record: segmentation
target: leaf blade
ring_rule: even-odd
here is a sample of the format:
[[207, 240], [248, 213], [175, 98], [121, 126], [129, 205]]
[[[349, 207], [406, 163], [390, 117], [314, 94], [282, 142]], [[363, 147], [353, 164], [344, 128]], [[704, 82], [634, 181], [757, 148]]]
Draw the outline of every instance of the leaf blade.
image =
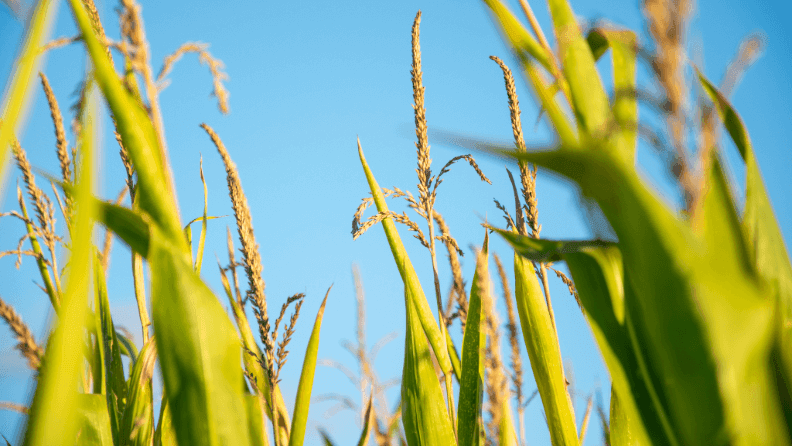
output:
[[301, 374], [295, 399], [295, 405], [289, 441], [289, 446], [302, 446], [304, 439], [307, 422], [314, 376], [316, 367], [321, 327], [326, 304], [332, 285], [327, 292], [318, 312], [314, 326], [307, 346]]

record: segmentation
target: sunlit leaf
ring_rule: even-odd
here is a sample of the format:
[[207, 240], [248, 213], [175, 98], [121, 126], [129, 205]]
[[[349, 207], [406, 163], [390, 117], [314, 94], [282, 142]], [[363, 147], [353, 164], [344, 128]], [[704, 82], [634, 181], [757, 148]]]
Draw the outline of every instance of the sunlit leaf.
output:
[[555, 34], [559, 49], [559, 57], [564, 75], [569, 84], [574, 110], [581, 130], [585, 130], [590, 135], [600, 136], [605, 130], [610, 118], [610, 109], [606, 93], [596, 68], [594, 58], [586, 41], [579, 30], [576, 18], [567, 0], [547, 0], [555, 29]]
[[637, 44], [636, 36], [632, 31], [603, 28], [595, 28], [589, 32], [586, 39], [594, 59], [597, 60], [610, 48], [612, 52], [612, 58], [614, 89], [614, 96], [611, 104], [616, 126], [614, 143], [618, 154], [630, 164], [634, 164], [636, 151], [638, 118], [638, 111], [636, 95], [636, 66]]
[[[386, 218], [382, 220], [382, 225], [406, 290], [406, 298], [411, 299], [415, 307], [416, 315], [424, 332], [430, 343], [443, 372], [451, 372], [452, 368], [445, 341], [437, 322], [433, 315], [415, 271], [403, 245], [392, 219]], [[378, 212], [387, 212], [388, 208], [383, 194], [366, 162], [362, 149], [358, 141], [358, 153]]]
[[441, 387], [432, 362], [432, 355], [413, 303], [415, 299], [409, 296], [411, 289], [405, 286], [405, 303], [407, 311], [404, 367], [402, 374], [401, 401], [402, 420], [408, 445], [414, 446], [456, 445], [452, 424], [446, 406]]
[[622, 395], [621, 411], [629, 414], [636, 443], [660, 445], [677, 444], [673, 431], [667, 419], [666, 410], [656, 391], [650, 378], [642, 374], [638, 359], [633, 349], [625, 317], [624, 294], [624, 278], [621, 255], [615, 244], [596, 242], [561, 242], [535, 239], [510, 232], [496, 229], [521, 255], [529, 259], [550, 259], [566, 261], [578, 292], [585, 316], [591, 328], [610, 373], [614, 389]]
[[154, 424], [152, 379], [154, 372], [154, 367], [157, 356], [156, 345], [153, 337], [143, 348], [135, 365], [132, 369], [128, 385], [127, 405], [120, 424], [119, 435], [120, 444], [134, 446], [148, 446], [152, 444], [154, 433]]
[[527, 31], [510, 10], [500, 0], [483, 0], [490, 9], [499, 23], [506, 39], [513, 48], [516, 54], [524, 61], [535, 60], [547, 70], [552, 71], [550, 59], [551, 57], [531, 33]]
[[[708, 253], [707, 241], [700, 238], [651, 191], [644, 185], [635, 171], [595, 147], [586, 150], [560, 149], [554, 152], [514, 154], [517, 158], [547, 167], [575, 180], [584, 194], [596, 200], [616, 232], [624, 261], [626, 275], [636, 298], [628, 307], [634, 311], [633, 338], [639, 339], [647, 372], [655, 376], [663, 386], [669, 414], [682, 444], [706, 443], [730, 430], [739, 438], [777, 438], [774, 417], [752, 423], [727, 422], [727, 417], [747, 416], [749, 403], [741, 397], [740, 380], [748, 379], [760, 388], [764, 397], [769, 378], [765, 370], [751, 370], [767, 352], [769, 319], [772, 315], [755, 279], [745, 275], [740, 259], [719, 257]], [[753, 327], [738, 336], [734, 330], [734, 326]], [[766, 411], [775, 413], [774, 404], [769, 404]], [[755, 429], [764, 422], [764, 429]]]
[[103, 395], [91, 394], [82, 394], [78, 396], [76, 413], [78, 421], [78, 427], [76, 439], [63, 444], [72, 444], [82, 446], [110, 446], [114, 445], [113, 439], [110, 426], [111, 424], [106, 401]]
[[290, 435], [289, 446], [300, 446], [303, 444], [311, 399], [311, 394], [316, 366], [320, 337], [320, 333], [325, 307], [330, 290], [329, 288], [327, 293], [319, 309], [316, 319], [306, 351], [301, 374], [296, 395], [294, 412]]
[[176, 435], [180, 443], [200, 445], [230, 444], [247, 445], [251, 443], [248, 430], [239, 342], [234, 329], [217, 299], [195, 273], [185, 253], [156, 236], [151, 239], [150, 253], [148, 258], [152, 273], [152, 314], [166, 395], [168, 399]]
[[[93, 94], [89, 89], [82, 119], [82, 130], [80, 151], [82, 160], [75, 190], [76, 215], [73, 220], [72, 247], [66, 286], [57, 325], [48, 342], [43, 367], [31, 408], [24, 443], [26, 445], [73, 445], [78, 427], [78, 382], [83, 363], [83, 343], [78, 341], [83, 338], [88, 307], [86, 297], [90, 295], [92, 245], [91, 238], [95, 209], [91, 195], [93, 175], [95, 100]], [[99, 396], [105, 407], [106, 403], [103, 396]]]
[[531, 262], [515, 253], [514, 258], [515, 294], [522, 332], [534, 377], [544, 408], [551, 439], [553, 445], [578, 445], [577, 431], [571, 401], [567, 393], [560, 350], [544, 296]]
[[34, 8], [24, 36], [24, 44], [14, 65], [14, 70], [9, 78], [2, 104], [0, 120], [0, 196], [2, 196], [6, 170], [10, 160], [10, 145], [18, 126], [24, 122], [24, 110], [30, 97], [31, 85], [35, 86], [35, 75], [43, 57], [39, 49], [47, 40], [56, 17], [59, 2], [55, 0], [39, 0]]
[[154, 436], [154, 446], [178, 446], [176, 435], [173, 425], [171, 415], [167, 401], [167, 397], [163, 396], [156, 430]]
[[[750, 256], [761, 277], [771, 283], [775, 288], [780, 303], [781, 319], [781, 337], [789, 348], [782, 350], [786, 352], [792, 351], [792, 267], [787, 249], [765, 187], [753, 150], [751, 142], [742, 120], [725, 97], [698, 71], [699, 80], [714, 102], [727, 131], [737, 147], [746, 165], [746, 196], [745, 207], [742, 223], [747, 234]], [[792, 353], [788, 353], [786, 356], [788, 375], [792, 379]]]
[[[105, 277], [98, 251], [94, 248], [94, 289], [95, 299], [94, 310], [97, 315], [97, 341], [102, 352], [103, 368], [105, 375], [101, 378], [103, 382], [102, 390], [106, 397], [109, 416], [114, 443], [119, 443], [120, 416], [125, 412], [127, 388], [121, 356], [120, 349], [110, 311]], [[96, 381], [101, 377], [94, 376]]]
[[159, 144], [154, 127], [147, 113], [140, 104], [124, 86], [115, 70], [104, 45], [96, 35], [84, 6], [80, 0], [70, 0], [70, 4], [87, 49], [93, 63], [96, 80], [108, 104], [124, 144], [132, 160], [138, 180], [136, 188], [137, 200], [141, 208], [148, 214], [175, 246], [187, 253], [187, 247], [181, 235], [181, 227], [177, 210], [176, 197], [171, 185], [172, 181], [164, 164], [166, 156]]
[[457, 433], [460, 446], [469, 446], [478, 444], [479, 430], [479, 425], [478, 421], [481, 414], [484, 386], [484, 363], [486, 346], [485, 315], [482, 300], [483, 294], [488, 292], [478, 287], [482, 283], [489, 283], [488, 262], [488, 233], [485, 232], [485, 237], [481, 253], [478, 258], [470, 295], [462, 347], [462, 374], [460, 382], [459, 399], [457, 420], [458, 424]]

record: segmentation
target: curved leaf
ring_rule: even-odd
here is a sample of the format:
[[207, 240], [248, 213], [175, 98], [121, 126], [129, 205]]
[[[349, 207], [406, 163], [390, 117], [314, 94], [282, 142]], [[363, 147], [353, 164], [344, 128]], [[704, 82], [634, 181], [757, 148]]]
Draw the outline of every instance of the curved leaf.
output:
[[73, 445], [77, 430], [78, 384], [83, 362], [83, 343], [74, 341], [83, 338], [88, 311], [86, 298], [89, 294], [91, 275], [91, 255], [93, 247], [91, 240], [95, 208], [91, 195], [93, 175], [93, 154], [95, 107], [94, 95], [89, 89], [82, 118], [83, 130], [80, 148], [82, 159], [74, 196], [77, 210], [73, 220], [71, 239], [73, 249], [69, 260], [70, 268], [57, 325], [49, 340], [39, 381], [31, 408], [24, 445]]
[[[391, 218], [382, 219], [382, 225], [406, 290], [406, 297], [413, 302], [418, 319], [430, 343], [443, 372], [447, 373], [451, 372], [452, 368], [445, 341], [437, 322], [433, 315], [415, 271], [404, 248], [397, 230]], [[378, 212], [387, 212], [388, 208], [384, 196], [373, 175], [366, 161], [359, 140], [358, 143], [358, 153]]]
[[[749, 136], [740, 117], [728, 101], [701, 72], [697, 71], [699, 80], [705, 90], [711, 97], [728, 132], [738, 149], [746, 165], [746, 196], [745, 207], [742, 223], [747, 235], [751, 258], [761, 276], [775, 287], [781, 307], [781, 335], [788, 346], [792, 347], [792, 268], [790, 258], [757, 163]], [[792, 353], [787, 354], [789, 380], [792, 379]], [[782, 350], [789, 353], [792, 349], [788, 348]]]
[[239, 341], [232, 325], [221, 305], [209, 289], [198, 277], [184, 252], [161, 240], [159, 235], [153, 232], [148, 260], [151, 270], [153, 320], [164, 383], [178, 443], [200, 445], [232, 444], [250, 445], [244, 392], [245, 385], [241, 368]]
[[[769, 327], [772, 309], [754, 277], [746, 274], [741, 259], [714, 255], [707, 240], [698, 236], [643, 184], [635, 170], [595, 147], [590, 149], [563, 148], [553, 152], [517, 154], [511, 156], [550, 168], [578, 182], [584, 194], [596, 200], [616, 232], [631, 286], [638, 297], [631, 307], [636, 313], [635, 336], [641, 339], [648, 371], [662, 379], [670, 413], [682, 444], [701, 444], [729, 435], [762, 443], [765, 434], [775, 439], [774, 416], [754, 423], [738, 422], [734, 415], [749, 413], [752, 401], [741, 397], [740, 379], [748, 379], [765, 392], [770, 380], [767, 370], [752, 369], [769, 350]], [[735, 326], [752, 327], [738, 336], [734, 330]], [[765, 428], [755, 429], [762, 422]]]
[[6, 169], [9, 161], [10, 145], [18, 126], [23, 122], [23, 113], [30, 96], [31, 84], [34, 84], [35, 73], [44, 56], [40, 52], [40, 47], [47, 41], [56, 16], [59, 2], [55, 0], [39, 0], [34, 8], [28, 25], [25, 31], [24, 44], [17, 59], [14, 64], [14, 72], [9, 78], [9, 83], [5, 90], [6, 95], [3, 99], [0, 120], [0, 197], [4, 186]]
[[533, 59], [540, 63], [547, 70], [551, 72], [552, 68], [550, 60], [551, 55], [543, 48], [532, 34], [528, 32], [510, 10], [500, 0], [484, 0], [500, 24], [506, 39], [513, 48], [515, 52], [523, 61], [527, 62]]
[[159, 145], [154, 127], [147, 113], [136, 98], [126, 90], [116, 72], [104, 45], [96, 35], [84, 6], [80, 0], [70, 0], [71, 7], [88, 52], [94, 65], [96, 80], [110, 108], [119, 133], [132, 160], [138, 180], [136, 191], [140, 206], [153, 220], [170, 240], [183, 252], [188, 252], [186, 243], [181, 235], [181, 227], [177, 209], [176, 197], [166, 164], [166, 155]]

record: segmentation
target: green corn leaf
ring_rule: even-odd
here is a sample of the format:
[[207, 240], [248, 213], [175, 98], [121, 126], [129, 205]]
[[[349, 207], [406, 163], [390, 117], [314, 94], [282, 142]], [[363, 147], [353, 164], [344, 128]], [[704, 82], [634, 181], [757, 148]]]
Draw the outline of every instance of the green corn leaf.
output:
[[203, 185], [204, 205], [201, 232], [199, 239], [199, 243], [196, 255], [195, 264], [195, 269], [198, 274], [200, 274], [204, 250], [207, 229], [208, 199], [208, 191], [202, 167], [202, 158], [201, 156], [200, 165], [200, 177]]
[[512, 411], [510, 405], [510, 398], [503, 398], [501, 405], [501, 413], [499, 427], [499, 446], [518, 446], [519, 442], [517, 438], [516, 431], [513, 422]]
[[532, 59], [537, 61], [543, 67], [548, 71], [552, 71], [551, 58], [552, 56], [543, 48], [532, 34], [526, 30], [520, 22], [508, 8], [500, 0], [483, 0], [490, 9], [501, 27], [504, 36], [515, 52], [515, 53], [524, 63], [528, 62]]
[[131, 158], [138, 178], [137, 189], [137, 199], [141, 207], [180, 251], [189, 252], [182, 236], [175, 196], [170, 185], [172, 184], [167, 167], [163, 164], [166, 157], [163, 150], [159, 145], [154, 127], [146, 112], [135, 98], [126, 90], [114, 69], [104, 45], [95, 34], [85, 8], [80, 0], [70, 0], [71, 7], [89, 54], [94, 65], [96, 80], [108, 104], [116, 123], [118, 131]]
[[265, 418], [264, 414], [266, 411], [257, 395], [247, 394], [244, 395], [248, 417], [248, 430], [251, 440], [251, 446], [268, 446], [269, 444], [264, 425]]
[[292, 426], [289, 442], [289, 446], [300, 446], [303, 444], [311, 399], [311, 394], [316, 366], [320, 337], [321, 325], [327, 300], [332, 285], [328, 290], [318, 312], [316, 319], [306, 351], [296, 397]]
[[596, 68], [595, 61], [587, 43], [580, 32], [575, 16], [567, 0], [548, 0], [548, 4], [555, 28], [556, 39], [559, 47], [559, 56], [561, 63], [561, 68], [569, 85], [573, 106], [580, 129], [591, 135], [602, 135], [606, 129], [611, 115], [607, 96]]
[[489, 229], [494, 230], [506, 240], [513, 248], [518, 253], [525, 258], [534, 262], [552, 262], [564, 260], [566, 254], [574, 253], [587, 248], [603, 248], [616, 246], [615, 243], [599, 240], [571, 241], [558, 241], [534, 238], [520, 235], [516, 233], [495, 228], [490, 226]]
[[552, 124], [552, 128], [557, 132], [560, 140], [565, 144], [573, 144], [577, 142], [577, 135], [564, 112], [556, 101], [555, 96], [560, 86], [567, 92], [569, 88], [566, 80], [562, 77], [552, 85], [547, 85], [545, 77], [531, 60], [537, 60], [539, 64], [552, 73], [551, 56], [536, 41], [532, 36], [513, 15], [506, 6], [498, 0], [484, 0], [487, 5], [493, 13], [504, 35], [514, 51], [520, 58], [524, 70], [541, 104]]
[[134, 367], [136, 361], [139, 353], [133, 341], [124, 334], [116, 330], [116, 338], [118, 341], [121, 354], [127, 356], [130, 360], [130, 368]]
[[590, 31], [586, 38], [587, 43], [595, 61], [602, 57], [609, 47], [612, 51], [612, 57], [614, 84], [614, 95], [611, 106], [616, 126], [614, 143], [617, 153], [631, 165], [635, 164], [635, 157], [637, 145], [637, 137], [638, 111], [636, 95], [636, 66], [637, 44], [636, 36], [632, 31], [601, 28], [597, 28]]
[[[95, 110], [95, 102], [92, 89], [88, 89], [86, 107], [81, 118], [83, 127], [80, 150], [82, 160], [74, 195], [76, 214], [73, 219], [72, 246], [68, 276], [57, 325], [49, 340], [40, 377], [31, 408], [23, 445], [73, 445], [78, 428], [78, 416], [79, 398], [77, 391], [83, 363], [83, 342], [74, 342], [83, 338], [88, 308], [86, 298], [90, 294], [92, 245], [91, 240], [94, 216], [94, 203], [91, 199]], [[104, 397], [100, 397], [106, 406]]]
[[151, 267], [153, 321], [165, 390], [170, 407], [173, 424], [179, 443], [199, 445], [233, 444], [244, 445], [251, 444], [243, 391], [245, 387], [241, 367], [239, 342], [234, 329], [218, 300], [196, 274], [185, 252], [163, 240], [153, 230], [148, 260]]
[[615, 388], [612, 388], [610, 404], [609, 446], [635, 446], [653, 444], [648, 442], [644, 437], [640, 441], [633, 431], [632, 420], [628, 416], [618, 398]]
[[366, 446], [369, 435], [372, 419], [372, 410], [373, 396], [373, 392], [371, 392], [369, 398], [366, 411], [365, 411], [363, 428], [357, 446]]
[[113, 231], [117, 236], [129, 246], [132, 251], [144, 257], [148, 257], [151, 236], [151, 232], [153, 227], [149, 217], [141, 212], [103, 201], [95, 198], [93, 201], [97, 208], [97, 219], [109, 229]]
[[462, 374], [460, 382], [459, 401], [457, 416], [458, 424], [457, 431], [459, 446], [470, 446], [478, 444], [479, 430], [479, 421], [483, 399], [484, 362], [486, 347], [486, 333], [484, 329], [485, 315], [482, 300], [483, 294], [488, 292], [479, 287], [480, 283], [489, 283], [488, 262], [488, 233], [486, 232], [481, 254], [478, 259], [471, 289], [462, 347]]
[[110, 446], [114, 445], [113, 439], [110, 426], [111, 424], [106, 401], [103, 395], [91, 394], [80, 394], [77, 399], [78, 405], [77, 404], [78, 430], [75, 441], [67, 443], [82, 446]]
[[14, 64], [14, 71], [9, 79], [9, 83], [5, 89], [6, 95], [3, 99], [0, 120], [0, 196], [2, 196], [5, 180], [6, 169], [10, 159], [10, 144], [18, 127], [24, 120], [23, 114], [32, 90], [31, 84], [35, 85], [35, 74], [44, 57], [40, 52], [40, 47], [45, 44], [48, 39], [56, 17], [59, 3], [57, 0], [39, 0], [32, 11], [32, 15], [25, 31], [25, 41], [18, 57]]
[[[152, 266], [152, 272], [155, 277], [160, 271], [152, 262], [150, 248], [153, 244], [152, 239], [156, 238], [157, 231], [145, 214], [95, 199], [100, 209], [99, 217], [102, 222], [132, 248], [136, 252], [149, 259]], [[228, 294], [234, 312], [245, 351], [242, 358], [247, 370], [252, 374], [265, 397], [269, 401], [269, 386], [263, 370], [257, 360], [247, 352], [253, 352], [260, 356], [260, 351], [248, 324], [247, 319], [236, 304], [232, 294]], [[290, 423], [288, 414], [280, 391], [276, 388], [275, 394], [280, 434], [283, 441], [287, 443]], [[206, 317], [212, 320], [216, 317], [228, 320], [221, 308], [221, 314], [217, 314], [217, 307], [205, 310], [212, 312], [216, 315]], [[183, 305], [190, 306], [188, 292]], [[199, 280], [193, 271], [190, 275]], [[183, 365], [187, 368], [187, 357]], [[239, 341], [235, 340], [234, 345], [238, 346]], [[178, 332], [174, 325], [170, 328]]]
[[571, 401], [567, 393], [560, 350], [544, 296], [535, 273], [532, 263], [515, 253], [514, 260], [515, 282], [515, 296], [524, 340], [539, 393], [544, 407], [553, 446], [568, 445], [578, 445], [577, 430]]
[[633, 348], [640, 343], [633, 341], [629, 326], [630, 321], [625, 305], [624, 275], [621, 255], [616, 247], [585, 249], [578, 253], [571, 253], [565, 256], [587, 318], [610, 372], [614, 391], [622, 395], [622, 410], [630, 421], [636, 444], [678, 445], [674, 428], [670, 424], [665, 399], [659, 393], [657, 381], [641, 367], [642, 351]]
[[[743, 439], [756, 438], [755, 423], [727, 422], [727, 418], [744, 411], [737, 376], [762, 385], [768, 384], [766, 373], [756, 370], [756, 375], [746, 376], [749, 371], [743, 360], [755, 362], [766, 352], [769, 339], [767, 331], [771, 310], [753, 278], [745, 276], [740, 259], [718, 257], [709, 253], [707, 241], [697, 236], [643, 184], [634, 170], [600, 150], [575, 150], [563, 148], [553, 152], [514, 154], [517, 158], [549, 168], [576, 181], [584, 194], [596, 200], [616, 232], [624, 259], [625, 271], [636, 298], [628, 307], [634, 310], [633, 338], [641, 340], [646, 372], [662, 379], [670, 415], [681, 444], [701, 444], [730, 435]], [[735, 333], [734, 326], [750, 326], [749, 335]], [[765, 422], [765, 433], [773, 436], [772, 417]]]
[[178, 446], [176, 435], [172, 421], [170, 410], [167, 401], [167, 397], [163, 395], [160, 412], [158, 420], [158, 424], [154, 436], [154, 446]]
[[[89, 329], [94, 336], [94, 341], [88, 351], [92, 355], [89, 360], [92, 368], [93, 386], [92, 393], [104, 395], [107, 396], [107, 378], [108, 374], [106, 357], [108, 356], [107, 348], [102, 331], [101, 311], [98, 297], [98, 293], [95, 293], [94, 304], [96, 311], [91, 312], [93, 316], [92, 325]], [[106, 401], [109, 405], [110, 400]]]
[[555, 98], [555, 92], [553, 86], [549, 86], [539, 71], [533, 64], [528, 63], [523, 66], [528, 79], [531, 83], [539, 101], [551, 123], [551, 127], [558, 135], [560, 141], [565, 144], [577, 144], [578, 140], [578, 136], [576, 131], [559, 104]]
[[508, 241], [521, 256], [534, 261], [566, 261], [578, 292], [585, 316], [591, 328], [610, 373], [614, 389], [623, 395], [622, 412], [629, 413], [636, 444], [647, 444], [662, 445], [677, 444], [673, 430], [669, 424], [664, 406], [657, 396], [651, 380], [642, 374], [636, 354], [633, 350], [625, 319], [624, 296], [624, 277], [621, 254], [615, 244], [596, 241], [588, 242], [565, 242], [536, 239], [506, 231], [494, 229]]
[[[389, 218], [382, 219], [382, 225], [406, 290], [406, 296], [413, 301], [418, 319], [444, 373], [451, 372], [452, 368], [445, 341], [437, 322], [433, 315], [415, 271], [404, 248], [394, 222]], [[366, 162], [362, 149], [358, 140], [358, 153], [378, 212], [387, 212], [388, 208], [383, 194]]]
[[[188, 246], [192, 247], [192, 232], [191, 225], [199, 221], [202, 222], [202, 229], [199, 238], [199, 246], [194, 260], [196, 273], [197, 271], [200, 275], [200, 267], [203, 259], [206, 230], [207, 221], [210, 220], [222, 218], [222, 216], [208, 216], [204, 214], [203, 216], [193, 219], [184, 226], [183, 231], [186, 242]], [[190, 255], [192, 256], [192, 251], [190, 251]]]
[[[731, 289], [720, 288], [722, 304], [711, 327], [714, 348], [717, 355], [728, 360], [719, 362], [729, 367], [728, 374], [722, 378], [721, 391], [728, 404], [727, 420], [735, 425], [736, 436], [742, 441], [758, 444], [789, 444], [790, 440], [783, 416], [777, 388], [774, 368], [769, 360], [777, 331], [774, 318], [775, 296], [761, 290], [757, 274], [752, 264], [739, 217], [718, 157], [712, 155], [707, 189], [704, 198], [702, 215], [692, 221], [693, 228], [706, 242], [710, 267], [718, 270], [717, 274], [704, 275], [703, 286], [711, 287], [710, 281], [721, 284], [720, 274], [729, 276]], [[733, 327], [740, 326], [746, 333], [735, 336]]]
[[764, 184], [759, 167], [756, 161], [751, 142], [742, 120], [725, 97], [697, 70], [699, 79], [706, 92], [710, 95], [728, 132], [738, 149], [746, 165], [746, 201], [742, 223], [747, 234], [750, 256], [761, 277], [770, 282], [776, 291], [780, 303], [782, 336], [792, 348], [792, 269], [788, 252]]
[[[98, 251], [94, 247], [94, 284], [95, 304], [94, 308], [97, 316], [97, 342], [101, 344], [100, 349], [103, 362], [102, 370], [104, 371], [102, 392], [106, 397], [108, 410], [114, 442], [118, 444], [120, 440], [119, 436], [120, 416], [125, 412], [127, 389], [121, 357], [120, 349], [110, 311], [105, 277]], [[100, 378], [94, 376], [95, 380]]]
[[405, 286], [405, 304], [407, 311], [405, 349], [405, 356], [402, 376], [401, 399], [402, 420], [408, 445], [414, 446], [457, 445], [453, 428], [446, 406], [441, 387], [432, 362], [432, 353], [426, 340], [414, 303], [416, 299], [409, 296], [411, 289]]
[[[570, 177], [579, 183], [583, 193], [596, 198], [618, 235], [625, 265], [630, 265], [632, 270], [642, 270], [644, 274], [632, 281], [637, 297], [628, 308], [634, 308], [633, 326], [636, 332], [630, 337], [638, 340], [636, 354], [638, 360], [643, 359], [643, 373], [651, 376], [666, 376], [677, 384], [674, 394], [669, 393], [668, 413], [676, 418], [669, 423], [677, 429], [677, 422], [686, 423], [679, 415], [687, 413], [687, 422], [697, 419], [696, 426], [689, 425], [686, 431], [679, 432], [681, 444], [698, 443], [690, 437], [707, 436], [713, 438], [723, 427], [723, 406], [716, 384], [716, 374], [710, 350], [704, 342], [700, 319], [692, 304], [684, 275], [670, 268], [682, 260], [677, 257], [690, 252], [695, 243], [677, 220], [639, 181], [632, 171], [620, 168], [599, 150], [579, 150], [563, 148], [555, 152], [534, 153], [527, 156], [542, 165]], [[662, 241], [657, 232], [665, 231], [676, 240]], [[662, 264], [657, 257], [657, 250], [666, 253]], [[683, 345], [668, 352], [668, 344]], [[693, 407], [706, 414], [696, 416]], [[670, 246], [678, 246], [674, 254]], [[650, 314], [649, 308], [660, 308], [654, 311]], [[629, 224], [640, 220], [641, 225]], [[666, 331], [661, 340], [660, 331]]]
[[154, 435], [154, 423], [152, 381], [157, 354], [155, 340], [150, 338], [148, 343], [144, 345], [138, 360], [132, 368], [128, 389], [126, 409], [121, 420], [117, 444], [133, 446], [148, 446], [152, 444]]

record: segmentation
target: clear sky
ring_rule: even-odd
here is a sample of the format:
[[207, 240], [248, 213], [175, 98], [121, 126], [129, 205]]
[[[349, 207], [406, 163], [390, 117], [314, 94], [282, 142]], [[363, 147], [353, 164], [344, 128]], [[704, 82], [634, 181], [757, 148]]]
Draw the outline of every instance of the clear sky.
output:
[[[357, 364], [341, 343], [355, 338], [355, 303], [351, 264], [358, 263], [366, 290], [368, 344], [396, 332], [395, 340], [382, 347], [374, 365], [382, 381], [401, 377], [404, 331], [403, 288], [382, 231], [378, 226], [353, 243], [350, 233], [352, 214], [368, 190], [357, 156], [355, 140], [358, 135], [370, 165], [381, 186], [397, 186], [417, 194], [410, 71], [410, 28], [417, 10], [423, 10], [421, 41], [429, 128], [509, 142], [511, 131], [501, 71], [488, 57], [495, 54], [517, 68], [481, 1], [220, 2], [199, 0], [188, 2], [141, 1], [155, 71], [164, 57], [185, 41], [209, 42], [211, 53], [224, 62], [229, 81], [231, 115], [221, 116], [213, 99], [210, 72], [191, 54], [180, 61], [170, 76], [171, 84], [160, 96], [182, 217], [185, 222], [201, 215], [203, 201], [198, 169], [201, 154], [209, 190], [209, 214], [232, 215], [221, 159], [199, 124], [205, 122], [216, 129], [235, 160], [250, 203], [263, 262], [270, 312], [276, 311], [287, 296], [301, 291], [308, 295], [281, 382], [287, 404], [291, 409], [310, 326], [326, 289], [334, 283], [325, 315], [319, 357], [340, 362], [357, 374]], [[789, 179], [792, 102], [789, 20], [792, 6], [782, 1], [754, 2], [704, 0], [697, 3], [689, 34], [691, 58], [717, 83], [743, 37], [760, 29], [766, 36], [766, 49], [732, 97], [747, 125], [786, 241], [792, 239], [792, 190]], [[503, 224], [492, 198], [512, 204], [511, 188], [502, 161], [477, 155], [478, 162], [494, 184], [483, 184], [468, 166], [456, 164], [441, 187], [436, 205], [467, 255], [462, 262], [469, 282], [475, 263], [468, 247], [483, 242], [482, 219]], [[581, 420], [588, 394], [598, 395], [596, 402], [608, 408], [609, 378], [582, 314], [562, 283], [553, 278], [551, 288], [564, 361], [574, 373], [576, 414]], [[570, 185], [540, 171], [538, 183], [539, 217], [546, 238], [582, 238], [592, 236]], [[38, 287], [35, 267], [30, 258], [15, 272], [13, 257], [0, 258], [0, 294], [18, 310], [40, 341], [46, 333], [49, 303]], [[118, 242], [109, 271], [111, 308], [117, 325], [125, 326], [141, 340], [130, 272], [129, 250]], [[45, 100], [37, 87], [23, 143], [35, 167], [57, 172], [53, 130]], [[0, 330], [0, 401], [26, 402], [33, 382], [4, 323]], [[86, 65], [83, 47], [77, 44], [52, 52], [44, 69], [64, 110], [75, 100], [72, 94]], [[348, 409], [332, 414], [334, 402], [324, 401], [312, 405], [306, 441], [318, 445], [317, 427], [325, 427], [339, 444], [351, 443], [360, 434], [357, 413]], [[647, 41], [639, 1], [573, 0], [572, 5], [580, 19], [604, 19], [634, 29]], [[0, 3], [0, 79], [5, 83], [13, 63], [24, 26]], [[215, 255], [226, 261], [225, 232], [233, 217], [210, 221], [203, 277], [214, 290], [221, 290]], [[100, 190], [104, 197], [115, 197], [122, 188], [124, 173], [106, 119]], [[318, 368], [313, 396], [344, 395], [361, 404], [357, 387], [335, 368]], [[539, 144], [551, 141], [528, 89], [518, 80], [526, 140]], [[638, 149], [641, 168], [671, 202], [678, 200], [656, 155], [644, 144]], [[528, 444], [550, 444], [538, 398], [525, 411]], [[402, 229], [402, 237], [427, 291], [432, 289], [430, 255]], [[14, 249], [23, 229], [16, 220], [0, 219], [0, 250]], [[118, 38], [117, 2], [96, 1], [109, 37]], [[53, 37], [76, 35], [68, 5], [62, 2]], [[0, 410], [0, 433], [13, 440], [22, 417]], [[435, 142], [431, 148], [436, 170], [461, 150]], [[13, 190], [17, 172], [6, 181], [0, 212], [16, 209]], [[744, 171], [730, 142], [723, 145], [735, 177], [743, 184]], [[547, 34], [551, 26], [545, 3], [531, 2]], [[591, 423], [586, 445], [602, 444], [597, 419]], [[492, 245], [508, 265], [512, 262], [506, 245], [494, 236]], [[440, 273], [444, 294], [451, 281], [449, 268], [441, 261]], [[642, 66], [638, 75], [645, 88], [654, 91]], [[398, 384], [387, 391], [389, 405], [397, 400]], [[530, 395], [536, 387], [528, 376], [523, 391]], [[654, 123], [650, 109], [642, 108], [642, 118]], [[461, 341], [457, 324], [451, 331]]]

